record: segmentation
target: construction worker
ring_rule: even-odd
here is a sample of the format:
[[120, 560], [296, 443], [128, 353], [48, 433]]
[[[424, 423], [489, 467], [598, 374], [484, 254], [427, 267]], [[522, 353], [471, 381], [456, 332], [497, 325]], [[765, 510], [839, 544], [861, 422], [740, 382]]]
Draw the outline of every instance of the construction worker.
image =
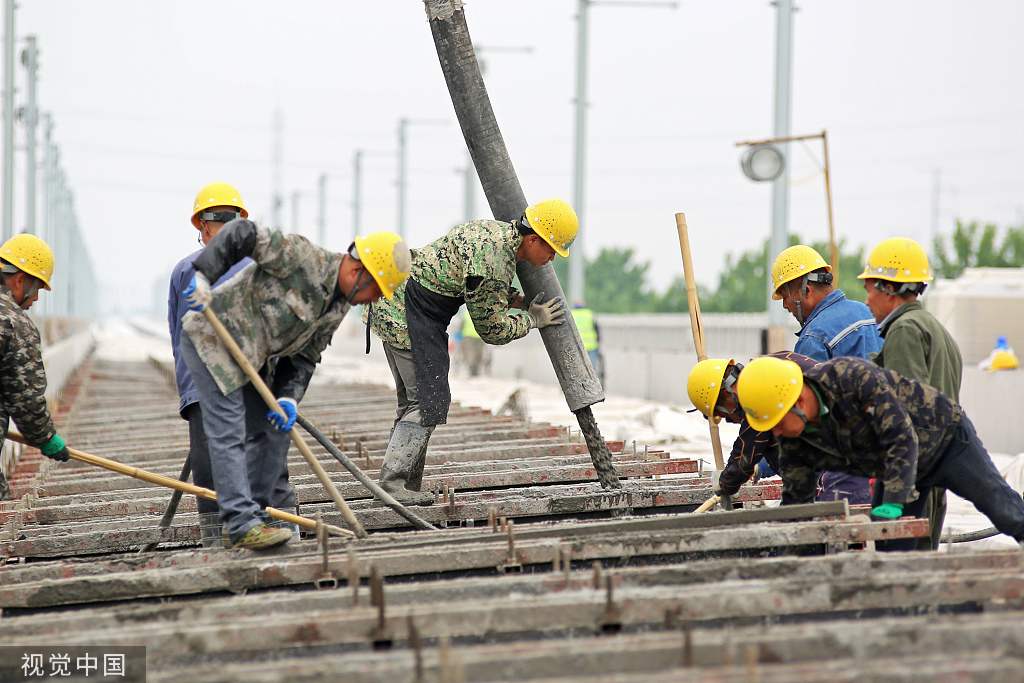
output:
[[[430, 505], [434, 499], [430, 493], [419, 493], [429, 437], [436, 425], [445, 423], [451, 399], [446, 327], [464, 302], [477, 332], [486, 344], [504, 344], [527, 335], [530, 329], [560, 324], [565, 309], [557, 297], [542, 304], [543, 292], [526, 306], [520, 293], [511, 286], [518, 262], [524, 261], [538, 268], [552, 261], [556, 253], [565, 257], [579, 227], [575, 211], [565, 201], [551, 199], [527, 207], [522, 217], [510, 223], [490, 220], [478, 220], [459, 225], [416, 253], [409, 279], [392, 300], [378, 302], [365, 313], [368, 324], [381, 339], [396, 385], [398, 405], [396, 418], [380, 474], [380, 487], [405, 504]], [[525, 309], [526, 315], [508, 313], [512, 307]]]
[[[795, 245], [781, 252], [774, 262], [772, 270], [773, 299], [782, 301], [784, 308], [792, 314], [801, 327], [794, 350], [820, 362], [841, 356], [853, 356], [867, 359], [881, 350], [882, 342], [870, 311], [864, 304], [846, 299], [844, 293], [833, 286], [832, 266], [813, 248], [803, 245]], [[837, 472], [826, 472], [822, 474], [819, 499], [829, 501], [844, 498], [855, 504], [867, 504], [870, 499], [869, 481]]]
[[808, 503], [814, 499], [816, 472], [823, 470], [843, 471], [862, 477], [875, 477], [871, 515], [878, 519], [894, 519], [905, 515], [920, 516], [925, 500], [919, 493], [935, 486], [945, 487], [974, 504], [999, 530], [1024, 544], [1024, 499], [1010, 487], [996, 469], [967, 416], [955, 402], [931, 386], [859, 358], [840, 357], [803, 371], [795, 362], [762, 356], [748, 364], [737, 379], [736, 394], [752, 427], [761, 431], [771, 430], [781, 443], [780, 471], [783, 481], [782, 504]]
[[[407, 244], [395, 233], [383, 232], [357, 237], [346, 253], [332, 253], [295, 234], [285, 235], [240, 217], [226, 224], [193, 261], [196, 273], [183, 293], [192, 310], [184, 317], [181, 350], [199, 396], [204, 429], [208, 438], [214, 483], [224, 530], [232, 547], [262, 550], [283, 544], [291, 538], [292, 530], [268, 526], [266, 507], [282, 495], [282, 482], [287, 482], [287, 449], [298, 406], [322, 353], [352, 304], [367, 304], [383, 296], [390, 298], [408, 274], [411, 258]], [[200, 311], [206, 306], [214, 311], [254, 368], [260, 369], [284, 414], [268, 410], [263, 400]], [[210, 285], [246, 256], [256, 262], [211, 292]]]
[[575, 301], [571, 313], [596, 374], [600, 377], [603, 384], [603, 365], [599, 350], [600, 332], [594, 319], [593, 311], [585, 306], [583, 301]]
[[[878, 330], [884, 341], [881, 351], [874, 359], [877, 364], [935, 388], [958, 404], [963, 362], [959, 348], [950, 334], [932, 314], [925, 310], [918, 298], [933, 279], [925, 251], [916, 241], [906, 238], [891, 238], [881, 242], [870, 252], [864, 271], [857, 277], [863, 280], [867, 296], [866, 302], [878, 325]], [[946, 511], [945, 489], [938, 488], [923, 492], [925, 514], [930, 521], [931, 533], [928, 539], [888, 542], [892, 549], [937, 549]]]
[[[192, 262], [224, 224], [233, 219], [248, 216], [240, 195], [234, 187], [225, 183], [210, 183], [197, 193], [191, 212], [191, 224], [199, 232], [198, 239], [201, 247], [177, 263], [171, 275], [168, 302], [168, 321], [174, 360], [176, 382], [179, 398], [179, 415], [188, 422], [190, 442], [189, 459], [194, 484], [207, 489], [214, 489], [207, 439], [203, 427], [201, 411], [197, 392], [180, 350], [180, 342], [182, 331], [182, 318], [190, 308], [182, 293], [196, 274]], [[222, 533], [217, 502], [197, 496], [198, 515], [203, 547], [212, 548], [221, 545]], [[229, 268], [220, 279], [212, 283], [213, 288], [229, 279], [252, 261], [247, 256]], [[291, 503], [286, 499], [270, 501], [270, 506], [295, 514], [294, 491], [289, 491]]]
[[[736, 393], [735, 383], [744, 366], [731, 359], [714, 358], [698, 362], [690, 372], [687, 384], [688, 395], [695, 408], [707, 418], [717, 422], [724, 418], [727, 422], [741, 425], [729, 458], [723, 470], [715, 470], [711, 479], [713, 491], [717, 495], [735, 495], [743, 484], [758, 472], [763, 459], [773, 474], [779, 470], [779, 442], [771, 432], [761, 432], [754, 429], [746, 419]], [[816, 366], [818, 362], [806, 356], [794, 352], [782, 351], [769, 356], [794, 361], [804, 370]]]
[[[0, 246], [0, 372], [0, 427], [2, 431], [0, 449], [5, 441], [12, 417], [27, 442], [52, 459], [65, 462], [69, 459], [68, 449], [57, 432], [44, 395], [47, 383], [42, 357], [39, 332], [26, 312], [38, 298], [40, 286], [49, 291], [54, 262], [52, 251], [44, 241], [31, 234], [19, 234]], [[10, 496], [10, 489], [4, 473], [0, 470], [0, 501]]]

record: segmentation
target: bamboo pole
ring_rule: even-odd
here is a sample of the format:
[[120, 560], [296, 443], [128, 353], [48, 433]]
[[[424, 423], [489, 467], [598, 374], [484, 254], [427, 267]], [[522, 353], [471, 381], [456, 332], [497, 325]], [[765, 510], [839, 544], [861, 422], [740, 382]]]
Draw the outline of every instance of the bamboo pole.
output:
[[[284, 415], [276, 399], [256, 370], [246, 357], [237, 343], [209, 306], [202, 307], [202, 313], [259, 393], [271, 410], [279, 414]], [[312, 452], [296, 430], [292, 429], [289, 433], [294, 443], [331, 498], [349, 526], [360, 539], [368, 536], [366, 532]]]
[[[675, 217], [683, 262], [691, 327], [698, 361], [702, 361], [707, 359], [702, 321], [694, 275], [686, 221], [684, 213], [676, 213]], [[718, 425], [713, 416], [709, 417], [708, 421], [716, 467], [719, 471], [724, 469], [724, 461]], [[727, 509], [732, 509], [730, 496], [721, 495], [723, 506]]]
[[[142, 469], [112, 460], [80, 451], [69, 446], [68, 450], [72, 459], [137, 479], [207, 499], [216, 501], [217, 497], [214, 491], [169, 477], [152, 473]], [[316, 521], [269, 507], [265, 509], [269, 516], [311, 530], [316, 530]], [[355, 534], [351, 531], [332, 525], [326, 526], [333, 535], [352, 538]], [[25, 439], [18, 431], [10, 430], [7, 434], [7, 439], [28, 445]]]

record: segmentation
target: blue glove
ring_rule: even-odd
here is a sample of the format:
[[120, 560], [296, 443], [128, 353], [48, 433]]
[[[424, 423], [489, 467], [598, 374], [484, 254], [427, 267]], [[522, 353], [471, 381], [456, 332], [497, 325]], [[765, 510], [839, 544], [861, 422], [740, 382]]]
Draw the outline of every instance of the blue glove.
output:
[[191, 279], [189, 284], [182, 293], [183, 296], [189, 304], [190, 309], [196, 311], [200, 311], [211, 302], [212, 296], [208, 279], [202, 273], [198, 272]]
[[903, 505], [894, 503], [884, 503], [876, 507], [871, 510], [871, 515], [877, 517], [885, 519], [896, 519], [902, 516], [903, 509]]
[[297, 415], [297, 409], [295, 400], [291, 398], [280, 398], [278, 403], [285, 416], [275, 411], [268, 411], [267, 418], [274, 426], [277, 431], [289, 432], [293, 428]]

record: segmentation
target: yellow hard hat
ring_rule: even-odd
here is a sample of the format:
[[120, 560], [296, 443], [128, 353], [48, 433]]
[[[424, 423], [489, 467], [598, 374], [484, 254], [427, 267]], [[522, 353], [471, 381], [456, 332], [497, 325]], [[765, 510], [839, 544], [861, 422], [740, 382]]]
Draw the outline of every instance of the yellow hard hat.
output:
[[249, 217], [237, 190], [229, 184], [216, 182], [209, 184], [201, 189], [197, 194], [194, 203], [191, 220], [196, 229], [200, 229], [199, 214], [207, 208], [218, 206], [230, 206], [239, 209], [242, 217]]
[[780, 253], [773, 264], [772, 271], [773, 300], [780, 300], [784, 297], [779, 293], [779, 289], [783, 284], [801, 277], [821, 268], [825, 268], [827, 272], [831, 273], [833, 267], [814, 249], [804, 245], [796, 245], [786, 249]]
[[51, 290], [49, 280], [52, 275], [54, 263], [53, 253], [47, 244], [41, 239], [28, 233], [15, 236], [10, 239], [0, 247], [0, 259], [10, 264], [19, 270], [40, 280], [46, 289]]
[[768, 431], [775, 427], [790, 409], [795, 405], [803, 386], [803, 378], [801, 368], [795, 362], [772, 357], [763, 356], [750, 362], [740, 374], [737, 384], [737, 394], [749, 424], [757, 431]]
[[933, 277], [930, 271], [928, 259], [924, 249], [918, 242], [908, 238], [891, 238], [881, 242], [871, 251], [863, 273], [858, 275], [858, 279], [877, 279], [900, 283], [915, 283], [932, 281]]
[[384, 297], [389, 300], [393, 298], [395, 290], [408, 276], [411, 268], [412, 256], [408, 245], [397, 233], [383, 231], [364, 236], [356, 236], [355, 245], [360, 260], [379, 286]]
[[567, 257], [569, 253], [569, 248], [578, 233], [578, 218], [573, 208], [563, 200], [557, 199], [549, 199], [527, 207], [524, 213], [529, 223], [529, 227], [555, 250], [561, 257]]
[[998, 351], [993, 357], [990, 370], [994, 371], [999, 370], [1008, 370], [1015, 369], [1019, 366], [1019, 362], [1015, 355], [1007, 351]]
[[713, 413], [722, 388], [725, 375], [729, 367], [735, 360], [718, 358], [704, 360], [697, 363], [690, 372], [687, 383], [687, 389], [688, 395], [695, 408], [706, 416], [718, 422], [721, 418]]

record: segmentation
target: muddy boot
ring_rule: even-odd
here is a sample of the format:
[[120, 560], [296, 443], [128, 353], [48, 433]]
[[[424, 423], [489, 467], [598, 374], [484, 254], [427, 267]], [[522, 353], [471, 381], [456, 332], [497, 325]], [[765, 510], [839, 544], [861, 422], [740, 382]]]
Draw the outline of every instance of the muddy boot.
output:
[[222, 547], [222, 525], [219, 518], [219, 513], [204, 513], [199, 515], [199, 527], [201, 535], [201, 545], [205, 549]]
[[5, 477], [0, 470], [0, 501], [10, 497], [10, 487]]
[[421, 479], [425, 461], [427, 446], [432, 429], [410, 421], [401, 421], [396, 425], [387, 449], [380, 473], [380, 486], [399, 502], [405, 505], [416, 505], [427, 506], [434, 503], [434, 495], [427, 493], [421, 493], [410, 486], [415, 476], [417, 486]]
[[[291, 542], [298, 542], [300, 539], [300, 532], [298, 524], [292, 524], [283, 520], [268, 518], [267, 526], [271, 528], [282, 528], [290, 530], [292, 534]], [[294, 515], [298, 515], [297, 507], [281, 507], [280, 511]]]

